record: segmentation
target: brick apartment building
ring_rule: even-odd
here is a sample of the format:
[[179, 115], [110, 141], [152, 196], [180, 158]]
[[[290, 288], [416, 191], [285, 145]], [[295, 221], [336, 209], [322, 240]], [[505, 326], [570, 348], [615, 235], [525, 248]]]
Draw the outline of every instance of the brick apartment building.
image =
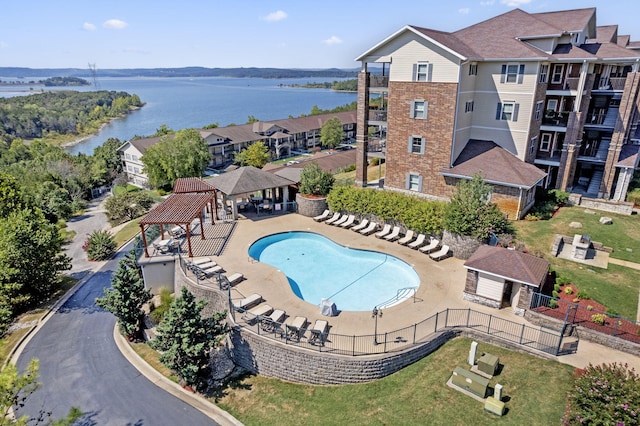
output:
[[638, 168], [640, 141], [640, 96], [640, 42], [631, 42], [629, 36], [618, 35], [618, 25], [596, 26], [596, 8], [588, 8], [544, 13], [530, 13], [517, 9], [452, 33], [406, 25], [356, 58], [363, 65], [358, 77], [357, 144], [357, 183], [367, 183], [366, 168], [368, 157], [384, 155], [386, 162], [385, 188], [437, 199], [448, 199], [459, 179], [468, 179], [478, 172], [493, 188], [492, 199], [510, 218], [521, 219], [533, 205], [536, 187], [557, 188], [591, 198], [610, 201], [624, 201], [633, 172]]

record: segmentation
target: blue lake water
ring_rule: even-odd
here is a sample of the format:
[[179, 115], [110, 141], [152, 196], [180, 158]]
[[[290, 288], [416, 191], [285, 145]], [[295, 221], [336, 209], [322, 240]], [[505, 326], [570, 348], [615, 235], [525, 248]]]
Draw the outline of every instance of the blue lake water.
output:
[[[326, 89], [313, 89], [286, 87], [285, 85], [338, 80], [333, 78], [276, 79], [203, 77], [201, 78], [98, 78], [98, 89], [107, 90], [125, 91], [131, 94], [137, 94], [146, 105], [122, 119], [112, 121], [98, 135], [67, 149], [72, 154], [82, 153], [92, 154], [94, 148], [100, 145], [109, 138], [117, 138], [124, 142], [134, 136], [147, 136], [153, 134], [163, 124], [175, 130], [193, 127], [199, 128], [212, 123], [217, 123], [221, 126], [226, 126], [232, 123], [244, 124], [251, 115], [263, 121], [295, 117], [309, 113], [315, 104], [322, 109], [329, 109], [356, 101], [358, 95], [354, 93], [337, 92]], [[21, 92], [10, 86], [1, 86], [0, 97], [24, 95], [29, 92]], [[73, 88], [73, 90], [87, 91], [96, 89], [92, 86], [88, 87]]]
[[[318, 306], [323, 298], [331, 300], [339, 310], [350, 311], [371, 311], [375, 306], [394, 299], [400, 289], [417, 288], [420, 284], [420, 278], [413, 268], [405, 262], [393, 256], [381, 252], [353, 249], [339, 245], [324, 236], [315, 233], [294, 231], [271, 235], [256, 241], [249, 247], [249, 254], [252, 258], [275, 267], [282, 271], [287, 277], [292, 290], [299, 298]], [[404, 297], [394, 302], [398, 303], [410, 296], [412, 292], [403, 292]]]

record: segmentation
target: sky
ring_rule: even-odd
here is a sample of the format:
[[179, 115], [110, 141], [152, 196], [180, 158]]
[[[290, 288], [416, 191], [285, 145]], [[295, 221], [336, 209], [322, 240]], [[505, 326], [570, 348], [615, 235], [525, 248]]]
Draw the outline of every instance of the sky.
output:
[[597, 25], [619, 24], [619, 35], [630, 34], [632, 40], [640, 40], [640, 1], [634, 0], [409, 0], [310, 0], [235, 0], [24, 0], [16, 1], [4, 0], [0, 8], [0, 67], [59, 68], [86, 68], [91, 64], [98, 69], [125, 68], [147, 68], [196, 66], [228, 68], [234, 67], [315, 68], [358, 68], [356, 57], [406, 25], [414, 25], [448, 32], [457, 30], [518, 8], [531, 13], [591, 7], [597, 7]]

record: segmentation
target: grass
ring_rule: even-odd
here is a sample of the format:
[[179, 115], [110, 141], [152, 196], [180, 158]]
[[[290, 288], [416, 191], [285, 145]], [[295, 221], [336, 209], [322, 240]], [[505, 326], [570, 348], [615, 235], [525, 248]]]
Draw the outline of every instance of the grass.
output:
[[141, 191], [141, 188], [131, 184], [126, 184], [128, 185], [120, 185], [114, 186], [113, 191], [114, 195], [117, 195], [128, 192], [136, 192]]
[[179, 378], [172, 373], [172, 371], [165, 366], [160, 362], [158, 352], [153, 349], [146, 343], [129, 343], [135, 352], [143, 359], [153, 368], [161, 374], [176, 383], [179, 383]]
[[[386, 169], [386, 164], [384, 163], [380, 166], [376, 165], [372, 165], [368, 166], [367, 171], [368, 182], [378, 180], [379, 176], [384, 179], [385, 175]], [[336, 182], [355, 182], [356, 176], [356, 172], [354, 169], [353, 171], [340, 173], [334, 175]]]
[[481, 403], [447, 386], [446, 383], [456, 366], [468, 367], [466, 361], [471, 339], [457, 338], [449, 342], [432, 354], [388, 377], [365, 384], [330, 386], [317, 386], [296, 384], [259, 376], [248, 376], [224, 390], [224, 395], [217, 401], [218, 405], [247, 425], [277, 424], [282, 425], [308, 425], [347, 424], [370, 425], [392, 424], [415, 425], [459, 425], [463, 424], [484, 425], [502, 424], [507, 425], [536, 425], [559, 424], [565, 409], [565, 399], [570, 386], [573, 367], [555, 362], [481, 343], [478, 348], [480, 352], [488, 352], [498, 356], [504, 367], [501, 373], [490, 381], [490, 387], [500, 382], [504, 387], [502, 396], [508, 398], [506, 416], [499, 418], [484, 412]]
[[[612, 225], [602, 225], [597, 221], [605, 213], [588, 214], [583, 207], [562, 207], [555, 217], [547, 221], [522, 221], [514, 222], [518, 240], [523, 241], [531, 252], [542, 255], [551, 263], [552, 267], [559, 275], [568, 277], [580, 290], [586, 290], [592, 299], [596, 300], [609, 308], [613, 308], [621, 315], [632, 319], [636, 317], [638, 304], [638, 293], [640, 289], [640, 271], [611, 264], [605, 270], [550, 256], [550, 250], [556, 234], [572, 236], [577, 233], [589, 235], [594, 240], [614, 249], [610, 257], [639, 263], [640, 243], [640, 222], [637, 216], [616, 215], [607, 213], [614, 220]], [[582, 228], [576, 229], [568, 227], [571, 222], [581, 222]]]
[[114, 235], [114, 239], [118, 248], [122, 247], [123, 245], [140, 232], [139, 221], [143, 218], [141, 217], [133, 220], [129, 222], [125, 225]]

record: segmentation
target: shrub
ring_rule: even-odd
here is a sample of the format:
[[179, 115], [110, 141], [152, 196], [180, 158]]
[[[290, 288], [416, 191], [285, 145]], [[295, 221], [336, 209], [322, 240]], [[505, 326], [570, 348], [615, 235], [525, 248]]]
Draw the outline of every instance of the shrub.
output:
[[590, 298], [587, 292], [583, 290], [582, 290], [577, 293], [578, 300], [579, 299], [585, 300]]
[[591, 317], [591, 321], [596, 324], [599, 325], [604, 325], [605, 323], [605, 318], [606, 318], [605, 314], [593, 314]]
[[552, 291], [552, 296], [555, 298], [559, 298], [559, 292], [555, 290]]
[[160, 292], [160, 302], [158, 306], [156, 306], [153, 303], [150, 314], [151, 319], [157, 324], [161, 323], [165, 315], [169, 310], [173, 301], [173, 296], [170, 290], [166, 288], [162, 288]]
[[552, 309], [558, 308], [559, 305], [557, 300], [553, 299], [549, 301], [549, 307]]
[[561, 288], [560, 285], [561, 284], [555, 283], [554, 286], [554, 290], [557, 292], [559, 292]]
[[640, 377], [625, 364], [613, 363], [596, 366], [590, 365], [585, 369], [584, 374], [578, 376], [574, 381], [573, 390], [569, 399], [567, 413], [562, 421], [564, 425], [588, 424], [593, 425], [627, 425], [638, 424], [640, 401]]
[[563, 286], [569, 283], [570, 283], [570, 279], [568, 277], [564, 276], [557, 276], [556, 279], [556, 283], [560, 285], [561, 286]]
[[573, 294], [573, 289], [571, 287], [567, 286], [566, 288], [565, 286], [564, 293], [569, 295], [572, 294]]
[[300, 193], [307, 195], [326, 196], [331, 190], [335, 182], [335, 179], [331, 173], [322, 169], [314, 162], [312, 162], [304, 167], [301, 172]]
[[109, 259], [113, 254], [116, 248], [116, 243], [111, 233], [105, 230], [94, 230], [89, 236], [82, 247], [87, 253], [88, 259], [91, 261], [100, 261]]

